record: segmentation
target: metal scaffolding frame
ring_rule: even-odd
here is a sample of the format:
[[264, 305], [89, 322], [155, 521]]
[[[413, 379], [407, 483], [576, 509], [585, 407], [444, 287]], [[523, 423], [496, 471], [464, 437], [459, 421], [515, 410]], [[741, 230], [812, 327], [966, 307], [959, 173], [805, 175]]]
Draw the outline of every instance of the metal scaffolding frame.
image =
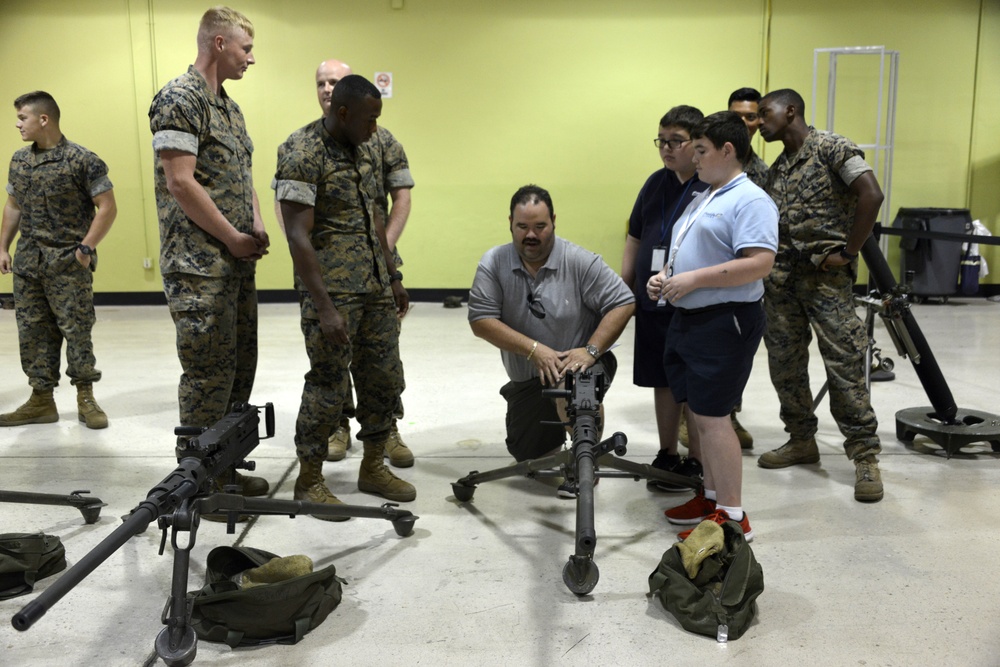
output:
[[[891, 211], [892, 172], [894, 144], [896, 99], [898, 79], [899, 51], [888, 50], [883, 46], [861, 46], [855, 47], [814, 48], [813, 78], [811, 107], [812, 111], [811, 123], [815, 127], [820, 54], [828, 54], [829, 60], [827, 88], [827, 104], [826, 129], [834, 132], [837, 79], [837, 60], [839, 56], [876, 56], [878, 60], [879, 84], [875, 123], [875, 142], [871, 144], [858, 144], [872, 159], [874, 172], [880, 183], [884, 194], [884, 200], [878, 217], [884, 226], [889, 224], [888, 217]], [[887, 236], [881, 236], [880, 245], [884, 254], [887, 249]]]

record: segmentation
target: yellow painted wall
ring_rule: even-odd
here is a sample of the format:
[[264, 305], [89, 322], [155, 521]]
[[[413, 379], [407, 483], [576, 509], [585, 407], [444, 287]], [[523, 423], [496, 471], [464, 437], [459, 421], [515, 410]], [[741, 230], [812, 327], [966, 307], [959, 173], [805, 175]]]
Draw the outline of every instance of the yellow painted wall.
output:
[[[972, 213], [996, 236], [1000, 235], [1000, 112], [1000, 17], [1000, 2], [990, 0], [983, 3], [982, 20], [979, 36], [979, 52], [974, 116], [971, 136], [972, 152], [969, 201]], [[982, 245], [980, 249], [983, 257], [991, 268], [992, 274], [983, 281], [991, 283], [1000, 283], [1000, 247]]]
[[[566, 0], [534, 1], [404, 0], [402, 10], [392, 10], [390, 0], [286, 1], [249, 0], [233, 4], [255, 22], [257, 65], [226, 89], [242, 105], [255, 145], [255, 179], [274, 245], [258, 270], [260, 289], [290, 288], [291, 263], [270, 209], [276, 146], [295, 129], [319, 115], [312, 74], [320, 59], [339, 56], [366, 77], [384, 69], [395, 75], [394, 97], [384, 102], [383, 121], [405, 144], [417, 184], [410, 223], [399, 247], [406, 261], [406, 284], [412, 288], [465, 288], [484, 249], [510, 239], [505, 221], [510, 194], [520, 185], [533, 181], [552, 190], [558, 219], [558, 233], [604, 254], [614, 267], [621, 256], [625, 221], [641, 183], [659, 164], [652, 142], [659, 117], [673, 104], [694, 104], [707, 113], [723, 108], [729, 92], [740, 86], [797, 88], [810, 101], [813, 48], [880, 44], [902, 51], [892, 203], [896, 206], [968, 206], [988, 212], [995, 233], [1000, 206], [992, 179], [1000, 168], [1000, 131], [994, 115], [999, 67], [995, 1], [986, 15], [993, 32], [980, 43], [981, 0], [911, 0], [899, 14], [888, 0], [845, 0], [834, 5], [816, 0], [705, 0], [695, 3], [666, 0]], [[196, 24], [209, 3], [186, 0], [40, 0], [31, 4], [0, 3], [0, 101], [7, 105], [19, 94], [39, 87], [53, 93], [63, 109], [63, 128], [68, 137], [97, 151], [109, 164], [119, 206], [118, 222], [101, 248], [102, 266], [94, 286], [97, 291], [159, 291], [158, 245], [147, 112], [152, 93], [194, 61]], [[838, 94], [838, 130], [848, 135], [865, 111]], [[20, 144], [10, 106], [0, 137], [0, 156], [10, 155]], [[867, 74], [849, 72], [842, 86], [846, 92]], [[974, 93], [995, 103], [975, 114]], [[0, 292], [11, 292], [11, 276], [0, 277]], [[780, 149], [769, 145], [764, 156], [771, 161]], [[144, 257], [153, 258], [153, 270], [142, 269]]]

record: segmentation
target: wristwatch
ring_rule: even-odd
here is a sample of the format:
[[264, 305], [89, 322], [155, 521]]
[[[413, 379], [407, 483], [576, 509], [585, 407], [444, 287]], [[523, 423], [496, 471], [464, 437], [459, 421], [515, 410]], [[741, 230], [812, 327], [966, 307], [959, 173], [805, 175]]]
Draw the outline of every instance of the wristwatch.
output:
[[842, 247], [838, 253], [844, 258], [850, 261], [857, 259], [858, 255], [856, 254], [852, 254], [848, 252], [846, 246]]
[[593, 357], [596, 359], [600, 357], [600, 349], [596, 346], [592, 344], [585, 345], [585, 350]]
[[403, 280], [403, 276], [402, 272], [397, 270], [390, 277], [390, 282], [397, 281], [401, 281]]
[[77, 248], [82, 254], [90, 257], [91, 259], [89, 267], [92, 272], [96, 271], [96, 266], [98, 258], [96, 248], [88, 246], [80, 242], [77, 247]]

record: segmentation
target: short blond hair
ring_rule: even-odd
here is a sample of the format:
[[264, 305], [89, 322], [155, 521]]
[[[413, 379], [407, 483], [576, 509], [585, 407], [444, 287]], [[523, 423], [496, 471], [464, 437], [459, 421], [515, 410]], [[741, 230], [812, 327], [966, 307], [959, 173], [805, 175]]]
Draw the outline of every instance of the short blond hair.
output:
[[246, 16], [235, 10], [225, 6], [217, 6], [206, 11], [201, 20], [198, 33], [198, 45], [199, 49], [209, 48], [213, 39], [217, 35], [231, 36], [237, 30], [243, 30], [250, 38], [254, 37], [254, 29], [252, 24]]

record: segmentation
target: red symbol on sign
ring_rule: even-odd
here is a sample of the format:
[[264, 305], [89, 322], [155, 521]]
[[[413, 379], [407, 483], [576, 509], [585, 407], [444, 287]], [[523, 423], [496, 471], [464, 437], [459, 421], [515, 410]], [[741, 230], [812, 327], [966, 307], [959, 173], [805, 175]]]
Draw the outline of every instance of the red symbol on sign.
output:
[[388, 87], [391, 83], [391, 77], [387, 74], [382, 73], [378, 75], [376, 79], [376, 83], [379, 87], [383, 88]]

